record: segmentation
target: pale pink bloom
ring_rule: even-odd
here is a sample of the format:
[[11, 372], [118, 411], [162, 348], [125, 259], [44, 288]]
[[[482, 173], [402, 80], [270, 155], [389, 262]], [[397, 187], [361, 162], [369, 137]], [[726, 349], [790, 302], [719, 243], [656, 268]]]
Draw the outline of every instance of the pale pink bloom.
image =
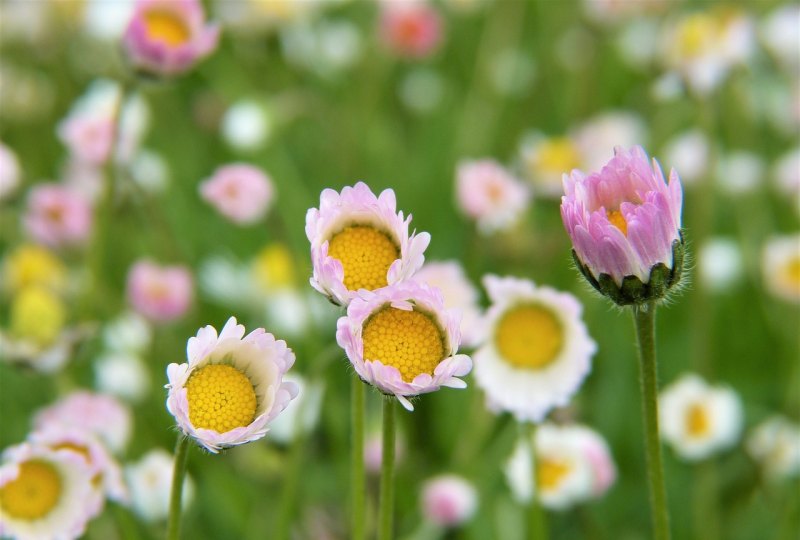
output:
[[239, 225], [246, 225], [254, 223], [264, 216], [274, 197], [274, 187], [269, 177], [257, 167], [245, 164], [232, 164], [218, 168], [210, 178], [201, 183], [199, 190], [202, 197], [223, 215]]
[[486, 234], [508, 229], [516, 223], [527, 209], [531, 198], [531, 193], [528, 186], [514, 177], [498, 163], [492, 160], [482, 160], [478, 161], [464, 161], [457, 166], [456, 181], [457, 202], [462, 212], [470, 218], [475, 220], [480, 231]]
[[[337, 305], [348, 305], [360, 286], [350, 290], [345, 283], [347, 277], [345, 264], [339, 259], [329, 255], [330, 243], [341, 233], [346, 233], [349, 227], [356, 227], [383, 234], [393, 245], [398, 257], [392, 261], [384, 261], [388, 265], [384, 282], [389, 285], [409, 279], [424, 263], [424, 252], [430, 241], [430, 235], [426, 232], [409, 234], [411, 215], [404, 219], [403, 211], [397, 212], [395, 193], [390, 189], [384, 190], [377, 198], [365, 183], [359, 182], [354, 187], [347, 186], [339, 193], [331, 189], [324, 189], [320, 197], [320, 207], [309, 209], [306, 216], [306, 234], [311, 244], [311, 256], [314, 274], [310, 280], [311, 285]], [[365, 247], [362, 253], [350, 252], [349, 271], [360, 271], [358, 261], [375, 255]], [[374, 266], [367, 269], [371, 275], [377, 270]]]
[[20, 540], [69, 539], [81, 537], [93, 513], [93, 473], [83, 457], [75, 452], [55, 451], [45, 446], [24, 443], [6, 449], [3, 453], [2, 465], [0, 469], [0, 493], [16, 482], [22, 482], [14, 489], [21, 490], [44, 484], [46, 489], [55, 491], [55, 504], [42, 515], [35, 518], [29, 518], [13, 515], [0, 505], [0, 537]]
[[380, 36], [382, 40], [391, 51], [399, 56], [410, 58], [423, 58], [432, 54], [439, 46], [443, 37], [442, 18], [434, 7], [426, 2], [418, 1], [406, 1], [404, 2], [386, 2], [381, 6], [380, 31]]
[[461, 314], [461, 321], [460, 328], [463, 346], [472, 347], [478, 344], [483, 338], [483, 326], [481, 318], [481, 311], [478, 303], [479, 297], [477, 289], [468, 279], [461, 264], [457, 260], [446, 261], [428, 262], [415, 274], [414, 280], [439, 289], [443, 296], [446, 308], [459, 310]]
[[[338, 319], [336, 337], [338, 343], [345, 351], [357, 374], [365, 381], [375, 386], [385, 394], [395, 396], [407, 410], [412, 411], [413, 407], [408, 397], [435, 391], [444, 386], [455, 388], [466, 388], [466, 383], [457, 377], [466, 376], [473, 366], [469, 356], [457, 353], [460, 342], [459, 318], [455, 312], [445, 309], [443, 298], [439, 290], [411, 281], [407, 281], [372, 291], [363, 290], [349, 304], [346, 315]], [[436, 337], [442, 345], [442, 350], [429, 353], [442, 353], [440, 358], [425, 358], [431, 364], [422, 366], [419, 354], [395, 343], [397, 358], [366, 358], [364, 334], [384, 310], [396, 310], [421, 313], [435, 327]], [[421, 334], [405, 335], [402, 332], [431, 332], [432, 326], [402, 326], [411, 319], [406, 318], [396, 323], [389, 322], [384, 328], [397, 342], [416, 343]], [[411, 358], [410, 365], [404, 366], [405, 378], [397, 364]], [[375, 336], [376, 348], [382, 345]]]
[[161, 266], [149, 260], [140, 260], [133, 265], [128, 273], [127, 284], [127, 298], [134, 309], [142, 315], [154, 321], [166, 322], [181, 318], [190, 307], [193, 297], [193, 280], [189, 269], [184, 266]]
[[112, 452], [119, 453], [125, 448], [130, 438], [132, 429], [132, 418], [129, 409], [116, 399], [108, 395], [94, 393], [86, 391], [77, 391], [63, 398], [54, 404], [39, 411], [36, 415], [34, 421], [34, 429], [39, 430], [46, 430], [53, 426], [60, 426], [78, 430], [84, 430], [96, 436], [107, 445]]
[[23, 218], [23, 223], [28, 234], [35, 240], [51, 247], [73, 246], [83, 244], [88, 240], [92, 226], [92, 209], [88, 200], [72, 190], [54, 183], [35, 185], [28, 194], [27, 210]]
[[[219, 333], [210, 325], [199, 329], [196, 336], [189, 339], [187, 345], [187, 363], [181, 364], [172, 363], [167, 367], [168, 385], [167, 409], [174, 416], [181, 431], [211, 452], [216, 453], [221, 449], [261, 439], [269, 430], [268, 424], [283, 411], [298, 394], [297, 385], [284, 379], [285, 374], [294, 363], [295, 355], [283, 340], [278, 340], [262, 328], [257, 328], [245, 336], [245, 326], [237, 324], [236, 317], [231, 317]], [[256, 406], [253, 419], [246, 425], [223, 432], [195, 426], [191, 419], [193, 406], [186, 386], [193, 374], [201, 372], [205, 368], [219, 365], [230, 366], [245, 376], [253, 386]], [[223, 407], [219, 414], [229, 414]]]
[[138, 0], [134, 12], [123, 37], [123, 45], [129, 59], [136, 68], [158, 75], [170, 76], [184, 73], [193, 67], [198, 61], [211, 53], [217, 46], [219, 35], [218, 25], [207, 25], [201, 2], [197, 0]]
[[20, 167], [18, 159], [15, 153], [0, 141], [0, 200], [5, 199], [15, 192], [20, 183], [21, 175]]
[[59, 137], [77, 161], [93, 165], [101, 165], [108, 159], [114, 139], [115, 121], [111, 115], [88, 114], [71, 114], [59, 124], [58, 131]]
[[423, 484], [421, 501], [422, 511], [428, 521], [442, 527], [456, 527], [470, 520], [477, 510], [478, 500], [477, 490], [472, 484], [460, 476], [449, 474], [435, 477], [428, 480]]
[[601, 171], [587, 175], [576, 169], [563, 178], [565, 192], [561, 206], [562, 220], [571, 239], [577, 257], [596, 279], [605, 273], [620, 287], [625, 276], [634, 276], [644, 283], [649, 283], [651, 271], [656, 264], [663, 264], [670, 270], [673, 266], [673, 244], [680, 241], [682, 195], [681, 184], [676, 172], [672, 169], [668, 185], [658, 164], [654, 159], [651, 165], [644, 150], [638, 146], [628, 150], [619, 147], [615, 149], [615, 155]]
[[[364, 459], [367, 472], [378, 475], [381, 471], [383, 451], [382, 435], [379, 430], [367, 436], [364, 445]], [[400, 463], [405, 458], [406, 448], [404, 438], [398, 433], [395, 440], [395, 452], [394, 459], [396, 464]]]

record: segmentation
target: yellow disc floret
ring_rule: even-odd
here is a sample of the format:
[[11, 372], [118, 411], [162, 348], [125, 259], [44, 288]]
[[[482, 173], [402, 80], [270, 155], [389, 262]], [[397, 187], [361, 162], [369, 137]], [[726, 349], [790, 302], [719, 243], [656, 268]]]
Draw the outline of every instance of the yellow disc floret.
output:
[[344, 269], [344, 283], [348, 290], [355, 290], [362, 289], [373, 290], [387, 286], [387, 273], [390, 266], [400, 255], [398, 247], [387, 234], [372, 227], [371, 226], [349, 226], [332, 237], [329, 244], [328, 255], [340, 261]]
[[410, 382], [418, 375], [425, 373], [432, 374], [445, 355], [444, 339], [439, 326], [428, 315], [416, 310], [410, 311], [390, 307], [386, 307], [369, 318], [364, 325], [362, 335], [364, 347], [364, 360], [371, 361], [378, 360], [385, 365], [393, 366], [399, 370], [404, 381]]
[[607, 217], [610, 223], [620, 230], [627, 237], [627, 223], [624, 217], [620, 211], [611, 211], [607, 213]]
[[708, 434], [711, 428], [710, 420], [707, 409], [702, 403], [695, 403], [690, 406], [686, 414], [686, 428], [689, 435], [693, 437], [702, 437]]
[[57, 505], [62, 493], [62, 480], [60, 475], [53, 465], [41, 460], [30, 460], [20, 464], [18, 476], [0, 489], [0, 507], [4, 513], [16, 519], [25, 520], [34, 520], [44, 517]]
[[786, 262], [781, 272], [783, 280], [787, 287], [787, 290], [792, 292], [794, 294], [800, 296], [800, 256], [795, 255]]
[[177, 46], [186, 43], [190, 37], [190, 32], [187, 26], [181, 18], [176, 14], [165, 11], [154, 10], [144, 14], [144, 18], [146, 30], [148, 37], [155, 41], [159, 41], [169, 46]]
[[190, 420], [194, 427], [214, 430], [222, 434], [235, 428], [249, 425], [254, 419], [257, 403], [253, 384], [245, 374], [232, 366], [221, 364], [211, 364], [199, 369], [192, 374], [186, 384]]
[[555, 360], [562, 347], [563, 341], [563, 330], [561, 324], [556, 315], [550, 308], [537, 304], [526, 304], [512, 308], [504, 314], [497, 325], [495, 336], [495, 344], [499, 353], [508, 363], [519, 368], [536, 369], [543, 368]]
[[37, 286], [26, 288], [14, 297], [11, 304], [10, 323], [11, 333], [20, 338], [30, 340], [41, 346], [46, 346], [52, 343], [60, 333], [64, 325], [66, 317], [65, 308], [62, 301], [48, 290]]
[[537, 461], [536, 473], [537, 479], [537, 484], [540, 491], [546, 491], [556, 489], [563, 480], [566, 475], [570, 472], [572, 468], [568, 462], [563, 460], [543, 458]]

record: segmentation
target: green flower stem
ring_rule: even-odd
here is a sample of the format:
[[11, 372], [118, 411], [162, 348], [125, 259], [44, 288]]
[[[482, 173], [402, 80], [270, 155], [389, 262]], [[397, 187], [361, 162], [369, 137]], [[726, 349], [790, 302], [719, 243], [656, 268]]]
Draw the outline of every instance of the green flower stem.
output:
[[181, 434], [178, 439], [175, 450], [173, 476], [172, 480], [168, 521], [167, 532], [167, 540], [178, 540], [180, 533], [180, 524], [182, 505], [181, 505], [187, 458], [189, 443], [189, 438]]
[[365, 429], [364, 425], [365, 419], [365, 386], [358, 375], [354, 373], [351, 385], [351, 485], [351, 536], [352, 540], [365, 540], [365, 508], [366, 502], [365, 481], [364, 446]]
[[531, 422], [526, 438], [530, 446], [532, 494], [527, 513], [527, 527], [529, 540], [545, 540], [549, 537], [546, 510], [540, 505], [536, 494], [537, 478], [535, 448], [535, 441], [537, 425]]
[[634, 305], [633, 309], [640, 361], [640, 382], [643, 401], [643, 415], [651, 510], [655, 540], [666, 540], [670, 539], [669, 522], [658, 423], [658, 407], [657, 398], [658, 390], [655, 345], [655, 303], [651, 302], [643, 305]]
[[383, 430], [380, 498], [379, 521], [379, 529], [378, 540], [391, 540], [393, 536], [392, 523], [393, 519], [394, 477], [395, 437], [395, 423], [394, 412], [395, 398], [391, 396], [383, 396]]
[[700, 540], [717, 540], [721, 539], [720, 530], [720, 518], [717, 498], [718, 482], [715, 460], [709, 459], [699, 463], [695, 466], [693, 487], [694, 501], [693, 507], [694, 515], [693, 525], [694, 529], [694, 538]]

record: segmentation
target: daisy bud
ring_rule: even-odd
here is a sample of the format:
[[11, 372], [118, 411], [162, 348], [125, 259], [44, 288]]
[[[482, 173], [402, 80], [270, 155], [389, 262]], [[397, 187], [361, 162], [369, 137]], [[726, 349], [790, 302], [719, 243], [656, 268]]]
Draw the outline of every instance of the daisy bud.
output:
[[425, 482], [422, 489], [422, 511], [428, 521], [442, 527], [456, 527], [470, 520], [477, 509], [478, 497], [475, 487], [460, 476], [450, 474], [434, 477]]
[[682, 188], [677, 173], [672, 169], [668, 185], [658, 164], [654, 159], [651, 166], [644, 150], [638, 146], [628, 150], [617, 146], [614, 156], [601, 171], [587, 175], [576, 169], [563, 178], [565, 194], [562, 198], [561, 211], [563, 223], [573, 243], [573, 256], [580, 271], [595, 289], [619, 305], [642, 304], [665, 297], [668, 292], [679, 283], [683, 268], [684, 244], [681, 229]]
[[169, 76], [177, 75], [188, 71], [201, 59], [209, 54], [216, 48], [220, 29], [215, 25], [206, 25], [201, 2], [197, 0], [138, 0], [134, 12], [123, 37], [123, 45], [129, 60], [134, 67], [152, 75]]

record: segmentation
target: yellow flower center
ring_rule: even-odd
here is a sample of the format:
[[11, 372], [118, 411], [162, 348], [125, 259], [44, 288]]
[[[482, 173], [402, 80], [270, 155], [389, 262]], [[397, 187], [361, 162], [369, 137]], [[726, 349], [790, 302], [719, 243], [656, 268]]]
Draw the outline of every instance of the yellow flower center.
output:
[[30, 340], [41, 346], [49, 345], [54, 341], [61, 331], [64, 325], [66, 317], [65, 308], [62, 301], [52, 293], [41, 287], [35, 286], [26, 288], [13, 298], [11, 306], [10, 321], [11, 332], [17, 337]]
[[783, 274], [784, 280], [793, 293], [800, 296], [800, 257], [795, 256], [787, 261], [783, 269]]
[[291, 254], [285, 245], [279, 243], [275, 243], [266, 247], [260, 251], [253, 262], [252, 269], [253, 274], [256, 281], [263, 289], [268, 291], [277, 288], [293, 286], [294, 281], [295, 269]]
[[404, 381], [411, 382], [418, 375], [425, 373], [432, 375], [436, 367], [445, 356], [444, 338], [439, 327], [430, 316], [419, 311], [409, 311], [391, 307], [387, 307], [373, 315], [365, 322], [362, 334], [364, 349], [364, 359], [370, 361], [378, 360], [385, 365], [393, 366], [399, 370]]
[[704, 53], [715, 40], [719, 32], [717, 21], [711, 16], [707, 14], [699, 13], [690, 16], [683, 20], [678, 28], [676, 39], [674, 44], [677, 54], [680, 59], [693, 58]]
[[344, 269], [344, 283], [348, 290], [355, 290], [362, 289], [373, 290], [384, 287], [388, 284], [387, 279], [387, 273], [391, 265], [400, 255], [398, 247], [387, 234], [372, 227], [359, 225], [348, 227], [332, 237], [329, 243], [328, 255], [340, 261]]
[[[580, 166], [580, 156], [576, 146], [568, 137], [555, 137], [547, 140], [541, 143], [537, 152], [533, 165], [536, 172], [541, 172], [553, 174], [558, 174], [570, 171]], [[560, 175], [558, 179], [560, 182]]]
[[5, 270], [7, 284], [10, 290], [16, 291], [32, 285], [40, 285], [58, 289], [65, 282], [66, 269], [61, 261], [44, 248], [34, 245], [25, 245], [16, 249], [7, 259]]
[[707, 409], [703, 404], [695, 403], [690, 406], [686, 415], [686, 426], [688, 434], [693, 437], [702, 437], [708, 434], [711, 427], [710, 420]]
[[607, 213], [607, 217], [610, 223], [616, 227], [627, 237], [627, 223], [624, 217], [620, 211], [611, 211]]
[[53, 450], [69, 450], [77, 453], [84, 457], [87, 462], [91, 464], [91, 454], [89, 450], [86, 446], [79, 445], [72, 443], [62, 443], [52, 446]]
[[555, 313], [550, 309], [538, 304], [526, 304], [512, 308], [503, 315], [497, 326], [495, 334], [495, 344], [499, 352], [506, 361], [515, 367], [527, 369], [538, 369], [543, 368], [555, 360], [562, 347], [563, 341], [563, 328]]
[[159, 41], [169, 46], [178, 46], [187, 42], [190, 37], [190, 33], [189, 29], [182, 19], [176, 14], [165, 11], [156, 11], [147, 12], [144, 16], [144, 20], [148, 37], [155, 41]]
[[62, 494], [62, 479], [57, 470], [49, 463], [39, 460], [32, 460], [21, 463], [19, 467], [19, 475], [0, 489], [0, 508], [10, 516], [17, 519], [33, 521], [46, 516], [57, 504]]
[[245, 374], [232, 366], [221, 364], [210, 364], [195, 371], [190, 377], [186, 384], [190, 420], [195, 428], [210, 429], [223, 434], [238, 427], [245, 427], [253, 421], [256, 412], [257, 400], [253, 385]]
[[571, 465], [565, 460], [542, 458], [537, 461], [537, 468], [536, 472], [537, 478], [537, 484], [540, 491], [547, 491], [557, 488], [564, 478], [572, 469]]

